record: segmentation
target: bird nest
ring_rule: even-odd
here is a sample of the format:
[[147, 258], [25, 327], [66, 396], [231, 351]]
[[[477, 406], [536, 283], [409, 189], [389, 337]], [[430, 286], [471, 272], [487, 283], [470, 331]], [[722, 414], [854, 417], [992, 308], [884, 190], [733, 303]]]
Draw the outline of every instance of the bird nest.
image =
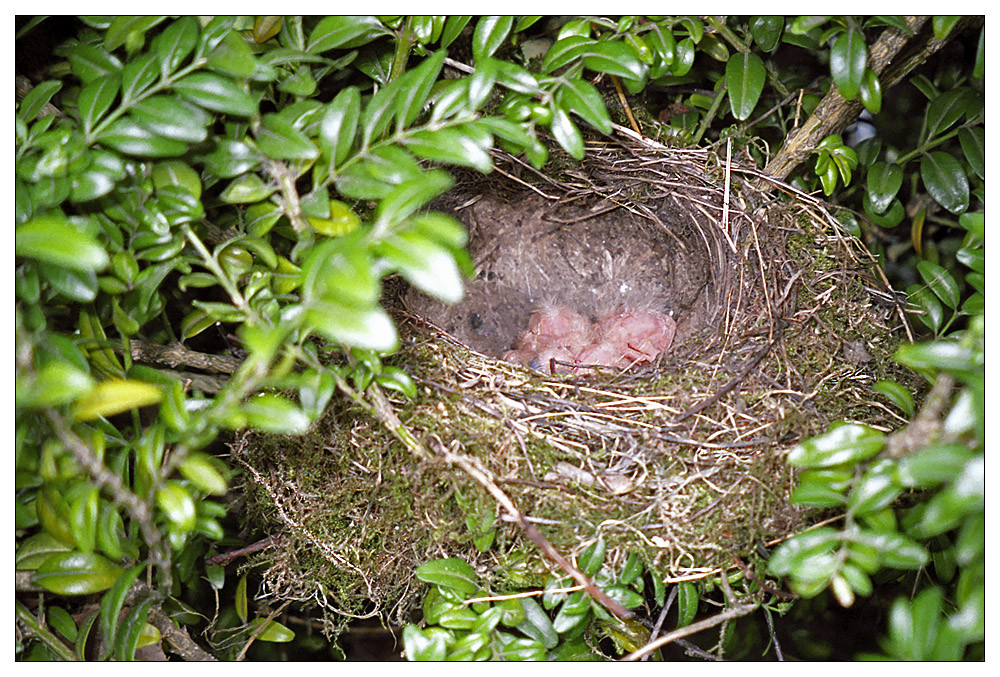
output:
[[[374, 614], [401, 623], [421, 590], [412, 584], [415, 566], [435, 557], [456, 556], [471, 562], [495, 589], [538, 585], [555, 566], [526, 535], [526, 523], [568, 560], [602, 537], [612, 566], [637, 552], [655, 575], [667, 582], [707, 577], [802, 527], [803, 513], [788, 502], [794, 479], [784, 452], [836, 420], [859, 420], [888, 429], [899, 421], [870, 395], [873, 381], [895, 376], [890, 357], [903, 318], [864, 249], [817, 200], [706, 150], [679, 150], [630, 139], [590, 143], [585, 163], [560, 160], [546, 175], [509, 156], [498, 156], [495, 174], [465, 177], [435, 208], [452, 213], [468, 227], [476, 274], [462, 303], [448, 307], [392, 284], [386, 296], [398, 319], [403, 347], [386, 361], [409, 372], [419, 385], [416, 398], [370, 387], [363, 398], [335, 400], [322, 421], [300, 439], [247, 432], [234, 444], [234, 458], [244, 465], [250, 522], [281, 544], [255, 555], [270, 595], [319, 604], [334, 625]], [[516, 355], [538, 331], [539, 311], [575, 313], [590, 346], [608, 342], [608, 318], [645, 314], [671, 326], [669, 345], [628, 355], [639, 338], [625, 336], [614, 359], [591, 362], [580, 352]]]

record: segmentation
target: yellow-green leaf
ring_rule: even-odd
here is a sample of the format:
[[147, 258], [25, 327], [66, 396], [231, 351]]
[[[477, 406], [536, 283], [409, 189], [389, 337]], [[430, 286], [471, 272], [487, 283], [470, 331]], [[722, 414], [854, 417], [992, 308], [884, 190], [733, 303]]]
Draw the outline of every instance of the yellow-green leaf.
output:
[[99, 417], [105, 417], [140, 407], [158, 403], [162, 398], [162, 391], [158, 387], [142, 381], [123, 379], [111, 379], [98, 384], [89, 393], [76, 402], [73, 412], [76, 420], [89, 420]]

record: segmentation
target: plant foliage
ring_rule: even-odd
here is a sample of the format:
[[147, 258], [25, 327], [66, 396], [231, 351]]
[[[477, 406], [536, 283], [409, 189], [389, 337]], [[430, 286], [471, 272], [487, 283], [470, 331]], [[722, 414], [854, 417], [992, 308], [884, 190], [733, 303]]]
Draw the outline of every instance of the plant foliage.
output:
[[[395, 274], [442, 302], [458, 301], [471, 268], [463, 225], [426, 207], [453, 185], [448, 165], [490, 173], [493, 148], [500, 147], [541, 169], [549, 158], [548, 137], [576, 160], [586, 155], [583, 128], [612, 133], [608, 83], [622, 96], [666, 88], [677, 113], [644, 130], [683, 143], [732, 138], [761, 163], [829, 91], [858, 102], [892, 132], [885, 74], [873, 71], [871, 45], [890, 31], [914, 37], [905, 17], [581, 17], [555, 23], [538, 17], [485, 16], [173, 17], [85, 16], [15, 107], [15, 482], [16, 568], [31, 575], [26, 590], [43, 591], [41, 608], [16, 601], [25, 658], [94, 658], [132, 659], [142, 646], [161, 646], [165, 631], [199, 626], [184, 597], [206, 583], [234, 600], [208, 634], [219, 657], [243, 655], [252, 642], [288, 642], [296, 633], [264, 612], [249, 609], [246, 577], [234, 582], [203, 559], [235, 540], [227, 514], [235, 470], [214, 454], [220, 435], [246, 428], [293, 435], [307, 430], [332, 400], [381, 386], [413, 397], [414, 378], [381, 360], [400, 345], [396, 327], [380, 303], [383, 278]], [[928, 342], [903, 347], [896, 358], [934, 384], [926, 403], [896, 382], [874, 385], [906, 424], [893, 434], [853, 421], [798, 445], [788, 459], [801, 473], [795, 501], [843, 516], [780, 545], [767, 567], [803, 597], [831, 589], [841, 605], [873, 593], [880, 581], [932, 566], [934, 573], [891, 607], [883, 649], [891, 659], [957, 659], [984, 639], [985, 192], [984, 31], [949, 17], [934, 17], [929, 29], [938, 42], [979, 35], [968, 61], [935, 61], [906, 80], [907, 129], [858, 141], [838, 128], [809, 151], [813, 160], [792, 182], [824, 193], [861, 216], [844, 219], [903, 285]], [[636, 650], [644, 640], [564, 580], [551, 578], [541, 598], [474, 599], [488, 592], [465, 562], [439, 559], [414, 572], [432, 586], [424, 603], [424, 626], [409, 625], [402, 636], [409, 659], [591, 658], [594, 627], [621, 651]], [[614, 572], [595, 542], [577, 564], [627, 608], [664, 603], [666, 590], [655, 577], [645, 590], [640, 562]], [[235, 352], [240, 359], [207, 367], [229, 378], [192, 380], [192, 374], [140, 364], [147, 344], [174, 345], [182, 355]], [[695, 619], [699, 592], [680, 585], [681, 626]], [[24, 23], [17, 40], [29, 40], [48, 25], [40, 19]], [[784, 68], [779, 53], [808, 61], [812, 68]], [[470, 517], [480, 550], [493, 543]], [[548, 38], [536, 57], [524, 48], [539, 36]]]

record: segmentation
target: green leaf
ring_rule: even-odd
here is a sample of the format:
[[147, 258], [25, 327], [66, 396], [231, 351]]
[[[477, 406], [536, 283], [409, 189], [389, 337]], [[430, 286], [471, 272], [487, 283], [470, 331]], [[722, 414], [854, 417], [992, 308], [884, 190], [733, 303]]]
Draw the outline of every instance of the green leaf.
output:
[[346, 49], [364, 45], [382, 35], [387, 35], [391, 32], [377, 19], [372, 16], [327, 16], [319, 22], [311, 32], [306, 47], [306, 51], [311, 54], [317, 54], [334, 49]]
[[157, 492], [156, 498], [158, 507], [162, 510], [173, 525], [183, 533], [187, 533], [195, 527], [196, 519], [196, 508], [193, 496], [183, 484], [176, 480], [167, 480]]
[[951, 309], [955, 310], [960, 302], [960, 291], [959, 286], [952, 275], [941, 266], [931, 261], [923, 260], [918, 263], [917, 268], [926, 285]]
[[867, 186], [868, 196], [872, 210], [879, 214], [883, 214], [893, 201], [902, 185], [903, 175], [902, 167], [894, 163], [890, 164], [881, 161], [875, 163], [870, 167], [867, 178]]
[[984, 128], [979, 126], [971, 128], [961, 128], [958, 133], [959, 139], [964, 155], [975, 173], [982, 179], [985, 177], [985, 132]]
[[459, 37], [465, 27], [473, 17], [466, 15], [465, 16], [453, 15], [446, 18], [440, 38], [440, 47], [446, 48]]
[[459, 558], [445, 558], [426, 562], [418, 567], [415, 571], [417, 578], [425, 582], [455, 591], [464, 596], [470, 596], [478, 591], [478, 576], [469, 564]]
[[118, 153], [97, 150], [92, 153], [91, 163], [83, 173], [74, 175], [70, 197], [71, 201], [78, 203], [96, 199], [110, 192], [120, 180], [126, 176], [125, 165]]
[[201, 108], [172, 96], [160, 95], [147, 98], [133, 107], [131, 114], [142, 127], [156, 135], [189, 143], [199, 143], [207, 137], [207, 128], [213, 117]]
[[935, 332], [939, 331], [943, 322], [944, 313], [940, 302], [935, 294], [924, 285], [913, 284], [907, 287], [906, 292], [910, 302], [916, 304], [921, 312], [916, 314], [917, 318], [926, 326]]
[[302, 281], [303, 297], [308, 303], [314, 300], [328, 300], [357, 309], [366, 309], [377, 303], [381, 290], [374, 272], [367, 244], [361, 241], [362, 231], [356, 231], [352, 234], [325, 241], [312, 248], [303, 261], [300, 277]]
[[502, 118], [490, 117], [483, 117], [476, 121], [478, 125], [487, 129], [502, 140], [514, 145], [518, 150], [530, 147], [533, 143], [537, 143], [537, 139], [528, 134], [525, 130], [525, 125]]
[[981, 273], [985, 273], [985, 252], [981, 245], [973, 247], [962, 247], [956, 253], [956, 259], [964, 265], [977, 272]]
[[484, 59], [492, 56], [503, 43], [513, 26], [514, 16], [504, 15], [506, 16], [483, 16], [478, 22], [474, 31], [472, 46], [474, 60], [478, 63]]
[[525, 617], [523, 621], [517, 625], [516, 629], [541, 644], [547, 649], [553, 649], [559, 642], [559, 636], [544, 609], [532, 598], [523, 598], [521, 602]]
[[149, 610], [153, 601], [151, 597], [147, 597], [131, 608], [122, 623], [121, 631], [116, 638], [114, 654], [117, 661], [130, 661], [134, 660], [136, 650], [148, 617]]
[[376, 213], [375, 231], [386, 232], [392, 226], [401, 222], [433, 199], [447, 190], [453, 185], [453, 178], [442, 170], [432, 170], [413, 177], [408, 181], [392, 188], [378, 206]]
[[966, 113], [972, 93], [970, 89], [964, 87], [956, 88], [942, 93], [933, 99], [927, 108], [926, 116], [927, 138], [931, 139], [950, 128], [954, 124]]
[[880, 393], [899, 408], [907, 418], [912, 418], [913, 414], [915, 410], [913, 397], [909, 390], [900, 384], [893, 381], [879, 381], [872, 386], [875, 391]]
[[977, 362], [971, 350], [951, 341], [940, 340], [928, 343], [902, 345], [896, 352], [895, 359], [902, 364], [911, 368], [920, 370], [933, 369], [944, 370], [958, 373], [967, 372], [982, 366], [982, 362]]
[[766, 70], [763, 62], [759, 56], [750, 52], [733, 54], [728, 60], [726, 66], [726, 83], [733, 115], [739, 120], [746, 120], [753, 111], [763, 90], [766, 78]]
[[105, 250], [95, 238], [88, 234], [82, 232], [68, 219], [60, 213], [50, 213], [25, 222], [15, 228], [15, 254], [35, 259], [60, 267], [83, 272], [93, 272], [103, 270], [109, 265], [110, 260]]
[[881, 84], [875, 72], [870, 68], [866, 68], [859, 92], [861, 100], [865, 108], [871, 113], [876, 114], [880, 113], [882, 102], [882, 97]]
[[34, 381], [28, 388], [22, 388], [19, 382], [15, 392], [17, 406], [36, 408], [52, 407], [69, 403], [93, 387], [94, 382], [89, 374], [66, 362], [49, 362], [39, 369]]
[[366, 148], [371, 142], [379, 140], [385, 132], [390, 122], [398, 109], [400, 88], [400, 79], [383, 87], [370, 98], [361, 115], [362, 145]]
[[351, 346], [389, 352], [394, 351], [398, 346], [397, 334], [391, 318], [380, 307], [364, 308], [348, 307], [334, 301], [320, 301], [310, 305], [305, 314], [304, 321], [329, 340]]
[[124, 117], [116, 120], [97, 136], [97, 141], [124, 154], [149, 157], [169, 157], [182, 155], [187, 149], [187, 145], [183, 142], [165, 137], [150, 131], [139, 123], [134, 117]]
[[403, 233], [383, 241], [378, 248], [378, 252], [412, 285], [443, 303], [458, 303], [464, 295], [462, 277], [454, 258], [448, 251], [418, 233]]
[[401, 131], [412, 124], [420, 114], [426, 104], [428, 96], [440, 73], [446, 53], [444, 50], [438, 50], [425, 59], [419, 66], [408, 71], [400, 78], [398, 107], [396, 111], [397, 131]]
[[83, 87], [78, 95], [77, 106], [84, 129], [85, 134], [89, 135], [93, 128], [108, 110], [118, 94], [121, 79], [119, 73], [111, 73], [93, 80]]
[[34, 582], [50, 592], [67, 596], [91, 594], [102, 591], [112, 586], [124, 570], [97, 553], [85, 553], [73, 551], [51, 555], [40, 567], [35, 574]]
[[160, 77], [160, 70], [155, 54], [147, 53], [124, 65], [121, 76], [122, 106], [128, 106]]
[[518, 65], [507, 61], [497, 61], [497, 83], [515, 92], [523, 94], [534, 95], [540, 91], [538, 82], [534, 75]]
[[604, 562], [606, 551], [606, 545], [602, 537], [589, 546], [579, 555], [577, 563], [579, 569], [588, 576], [592, 577], [599, 571]]
[[162, 390], [158, 387], [142, 381], [118, 379], [110, 379], [100, 383], [74, 404], [73, 415], [78, 420], [89, 420], [99, 417], [106, 417], [141, 407], [159, 403], [162, 398]]
[[33, 87], [24, 97], [18, 106], [18, 111], [21, 117], [26, 121], [34, 120], [41, 112], [44, 107], [51, 99], [62, 88], [62, 82], [58, 80], [46, 80]]
[[409, 222], [414, 229], [427, 238], [450, 249], [461, 249], [468, 243], [468, 234], [463, 224], [454, 218], [438, 212], [426, 212], [411, 218]]
[[563, 603], [552, 624], [555, 631], [560, 634], [566, 634], [587, 622], [590, 618], [591, 604], [590, 599], [582, 589], [569, 595]]
[[192, 16], [185, 16], [173, 22], [159, 35], [152, 41], [152, 47], [155, 52], [163, 74], [173, 73], [181, 65], [197, 44], [199, 36], [199, 25], [197, 19]]
[[180, 473], [193, 484], [201, 490], [208, 494], [220, 496], [225, 495], [227, 491], [227, 483], [225, 477], [216, 467], [211, 457], [204, 453], [196, 452], [190, 454], [179, 467]]
[[[376, 376], [375, 381], [384, 388], [396, 391], [411, 399], [415, 398], [417, 394], [417, 386], [411, 377], [404, 371], [396, 367], [386, 366], [381, 373]], [[492, 543], [493, 532], [490, 530], [489, 535], [490, 544]], [[490, 546], [486, 545], [482, 550], [487, 550]], [[491, 520], [493, 516], [489, 516]]]
[[70, 614], [64, 608], [57, 606], [49, 606], [46, 610], [46, 618], [50, 626], [66, 639], [71, 642], [76, 642], [78, 634], [78, 629], [75, 622]]
[[695, 584], [690, 582], [681, 582], [676, 584], [678, 593], [677, 597], [678, 605], [678, 613], [677, 628], [689, 625], [694, 619], [697, 613], [700, 597], [698, 590]]
[[563, 81], [562, 85], [557, 92], [559, 107], [573, 112], [604, 134], [610, 134], [612, 130], [611, 121], [601, 95], [592, 84], [581, 78], [572, 78]]
[[966, 464], [976, 456], [975, 452], [957, 444], [932, 444], [909, 454], [900, 460], [898, 466], [898, 475], [903, 486], [924, 489], [930, 489], [953, 480], [959, 476]]
[[67, 56], [74, 74], [85, 84], [99, 77], [120, 71], [122, 67], [120, 60], [106, 51], [90, 44], [82, 43], [74, 46], [70, 51]]
[[237, 584], [234, 597], [234, 605], [238, 618], [245, 623], [248, 617], [247, 573], [244, 573], [240, 578]]
[[213, 73], [198, 72], [189, 75], [174, 83], [173, 87], [181, 96], [204, 108], [217, 112], [244, 117], [253, 116], [257, 111], [257, 105], [251, 96], [244, 91], [236, 82], [224, 76]]
[[576, 160], [582, 160], [585, 154], [584, 141], [578, 129], [563, 109], [557, 105], [552, 105], [552, 112], [553, 116], [551, 126], [553, 135], [562, 148]]
[[320, 136], [323, 142], [331, 148], [334, 166], [339, 166], [347, 157], [353, 146], [360, 114], [360, 94], [355, 86], [343, 88], [329, 105], [328, 104], [320, 123]]
[[144, 563], [125, 571], [119, 576], [112, 587], [103, 595], [100, 607], [101, 611], [100, 615], [102, 635], [108, 645], [114, 644], [117, 634], [119, 620], [125, 600], [133, 584], [146, 568]]
[[206, 168], [218, 178], [232, 178], [254, 169], [259, 163], [258, 154], [249, 146], [241, 141], [237, 141], [225, 139], [218, 139], [214, 150], [204, 157]]
[[781, 544], [773, 553], [768, 563], [768, 568], [771, 573], [779, 576], [792, 575], [797, 577], [808, 568], [811, 563], [816, 562], [816, 557], [831, 552], [841, 543], [841, 533], [830, 527], [822, 527], [797, 535]]
[[585, 67], [591, 70], [618, 76], [627, 79], [640, 81], [644, 79], [648, 72], [648, 67], [641, 61], [635, 48], [625, 42], [611, 41], [593, 43], [588, 47], [587, 53], [583, 58], [583, 63]]
[[674, 76], [681, 77], [687, 75], [694, 63], [696, 47], [694, 41], [689, 37], [682, 40], [677, 43], [675, 53], [675, 58], [672, 66], [671, 71]]
[[[258, 635], [259, 640], [278, 643], [284, 643], [293, 641], [295, 637], [295, 632], [275, 620], [267, 621], [266, 627]], [[265, 619], [257, 618], [250, 623], [251, 632], [254, 632], [261, 625], [265, 622]]]
[[550, 46], [540, 65], [540, 73], [550, 73], [579, 59], [586, 54], [592, 45], [596, 44], [596, 40], [588, 37], [572, 35], [559, 39]]
[[53, 554], [69, 552], [73, 549], [67, 544], [44, 531], [40, 531], [22, 542], [18, 547], [15, 557], [15, 570], [35, 570]]
[[775, 15], [766, 15], [764, 16], [754, 16], [750, 18], [749, 25], [750, 31], [753, 38], [762, 51], [767, 52], [771, 52], [777, 46], [784, 28], [784, 17]]
[[57, 292], [68, 299], [82, 303], [89, 303], [95, 299], [99, 288], [96, 274], [91, 271], [78, 271], [39, 261], [38, 266], [43, 279]]
[[422, 182], [423, 172], [413, 156], [398, 146], [384, 146], [374, 150], [362, 161], [351, 164], [337, 176], [336, 180], [338, 189], [343, 196], [354, 199], [382, 199], [396, 187], [406, 182]]
[[256, 59], [246, 40], [239, 32], [227, 32], [223, 38], [207, 57], [206, 67], [214, 71], [241, 79], [252, 77], [257, 67]]
[[969, 186], [968, 179], [960, 164], [952, 155], [943, 151], [933, 151], [923, 156], [920, 165], [920, 171], [923, 182], [928, 191], [935, 200], [949, 211], [955, 214], [959, 214], [967, 210], [969, 205]]
[[877, 512], [890, 505], [901, 492], [902, 488], [895, 480], [893, 474], [894, 466], [892, 462], [888, 460], [884, 463], [876, 463], [866, 472], [859, 482], [855, 484], [848, 498], [848, 510], [859, 516]]
[[967, 212], [962, 214], [959, 218], [959, 225], [967, 231], [972, 236], [979, 238], [985, 238], [985, 214], [982, 210], [975, 212]]
[[[487, 58], [477, 63], [476, 69], [468, 81], [467, 93], [468, 107], [472, 109], [480, 109], [486, 103], [494, 89], [499, 68], [497, 60], [491, 58]], [[434, 117], [445, 117], [446, 107], [439, 104], [435, 106]]]
[[867, 65], [868, 53], [863, 34], [859, 31], [852, 28], [837, 37], [830, 53], [830, 67], [832, 76], [838, 89], [845, 99], [852, 100], [858, 96]]
[[492, 168], [492, 158], [489, 153], [492, 143], [492, 135], [487, 139], [491, 142], [487, 144], [482, 143], [486, 138], [469, 134], [467, 128], [448, 127], [434, 131], [424, 130], [411, 133], [402, 139], [403, 144], [417, 156], [434, 161], [472, 167], [483, 173], [488, 173]]
[[472, 628], [477, 624], [479, 617], [473, 610], [466, 606], [462, 605], [449, 608], [443, 611], [438, 620], [438, 624], [442, 627], [450, 629], [463, 630], [468, 630]]
[[113, 51], [124, 45], [129, 52], [134, 51], [133, 45], [138, 44], [140, 48], [144, 41], [144, 34], [151, 28], [162, 22], [167, 17], [159, 16], [114, 16], [105, 34], [104, 47], [109, 51]]
[[852, 424], [834, 423], [825, 433], [805, 441], [798, 445], [789, 452], [788, 463], [796, 467], [811, 468], [831, 467], [847, 463], [852, 463], [872, 457], [880, 451], [886, 442], [884, 434], [867, 426]]
[[310, 422], [309, 418], [297, 405], [285, 398], [277, 395], [261, 394], [247, 400], [242, 406], [242, 411], [245, 415], [249, 426], [269, 433], [294, 435], [303, 433], [309, 428]]
[[932, 18], [932, 25], [935, 38], [942, 40], [946, 37], [961, 18], [961, 16], [949, 16], [937, 15]]
[[447, 654], [447, 647], [446, 634], [434, 632], [426, 632], [413, 625], [407, 625], [403, 631], [404, 650], [408, 661], [443, 661]]
[[307, 160], [314, 159], [319, 156], [319, 150], [311, 140], [302, 132], [297, 129], [285, 118], [277, 114], [272, 113], [264, 116], [261, 124], [256, 133], [257, 144], [263, 152], [270, 157], [278, 159], [301, 160]]
[[790, 497], [792, 503], [799, 505], [821, 508], [831, 508], [846, 505], [846, 498], [841, 491], [831, 487], [827, 482], [812, 476], [813, 470], [808, 473], [804, 473]]

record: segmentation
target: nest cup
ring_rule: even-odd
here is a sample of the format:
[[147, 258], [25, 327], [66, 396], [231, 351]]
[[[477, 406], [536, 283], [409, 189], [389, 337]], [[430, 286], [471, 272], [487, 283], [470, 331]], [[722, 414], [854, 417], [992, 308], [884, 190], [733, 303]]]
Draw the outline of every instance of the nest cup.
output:
[[[412, 587], [415, 566], [439, 556], [470, 560], [494, 587], [540, 585], [554, 569], [484, 489], [454, 465], [418, 459], [385, 431], [385, 409], [425, 446], [470, 457], [561, 552], [571, 559], [598, 538], [607, 543], [606, 563], [615, 568], [634, 552], [666, 582], [707, 576], [753, 555], [757, 545], [775, 543], [801, 525], [802, 511], [789, 503], [794, 476], [782, 457], [796, 442], [845, 417], [890, 426], [885, 408], [871, 403], [870, 384], [880, 378], [900, 378], [889, 357], [896, 344], [898, 309], [879, 304], [867, 254], [818, 201], [779, 184], [778, 191], [753, 169], [728, 165], [708, 150], [677, 150], [627, 140], [591, 142], [585, 164], [558, 157], [546, 175], [509, 156], [499, 154], [493, 175], [464, 177], [434, 208], [452, 213], [468, 226], [476, 274], [462, 303], [448, 307], [404, 289], [397, 313], [403, 347], [391, 360], [414, 376], [421, 392], [411, 400], [386, 390], [382, 404], [366, 408], [335, 398], [322, 422], [302, 438], [245, 433], [234, 445], [234, 455], [246, 468], [251, 522], [283, 538], [282, 545], [257, 555], [270, 595], [318, 604], [334, 628], [353, 618], [375, 615], [402, 623], [422, 592]], [[672, 346], [650, 363], [559, 376], [504, 361], [538, 308], [571, 307], [594, 322], [618, 309], [656, 311], [677, 322]]]
[[[526, 187], [515, 179], [493, 178], [454, 190], [440, 206], [450, 209], [469, 228], [469, 248], [477, 273], [461, 303], [447, 307], [412, 290], [406, 297], [406, 305], [413, 313], [434, 323], [454, 338], [485, 355], [500, 357], [515, 347], [536, 311], [557, 308], [570, 308], [595, 323], [619, 310], [648, 311], [670, 316], [677, 325], [673, 345], [682, 347], [704, 328], [713, 326], [723, 311], [725, 293], [737, 254], [712, 220], [720, 215], [717, 187], [708, 176], [680, 170], [668, 178], [661, 175], [659, 184], [645, 184], [636, 176], [630, 187], [617, 176], [583, 176], [567, 184]], [[515, 164], [509, 169], [534, 180], [531, 171]]]

